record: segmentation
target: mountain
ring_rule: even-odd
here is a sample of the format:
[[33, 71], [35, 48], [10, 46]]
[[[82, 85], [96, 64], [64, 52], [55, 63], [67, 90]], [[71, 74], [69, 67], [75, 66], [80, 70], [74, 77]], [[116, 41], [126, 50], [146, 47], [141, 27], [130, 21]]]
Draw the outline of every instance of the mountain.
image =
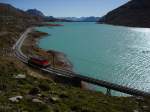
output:
[[87, 17], [83, 18], [83, 20], [81, 21], [86, 22], [97, 22], [100, 18], [101, 17], [97, 17], [91, 16], [92, 17]]
[[26, 11], [28, 14], [35, 16], [44, 17], [45, 15], [40, 11], [36, 9], [30, 9]]
[[29, 15], [29, 14], [24, 11], [14, 7], [11, 5], [3, 3], [0, 3], [0, 17], [1, 25], [5, 26], [8, 25], [12, 25], [12, 23], [14, 27], [14, 23], [16, 27], [25, 27], [31, 24], [35, 24], [41, 22], [42, 20], [40, 17], [36, 16]]
[[44, 21], [49, 22], [70, 22], [72, 21], [61, 18], [56, 18], [52, 16], [46, 16], [42, 19], [44, 19]]
[[110, 12], [106, 15], [102, 18], [104, 19], [99, 20], [100, 24], [102, 22], [107, 24], [118, 25], [128, 26], [135, 27], [150, 27], [150, 0], [130, 0], [130, 1], [116, 9]]
[[59, 22], [64, 21], [68, 22], [68, 20], [62, 19], [58, 19], [52, 16], [46, 16], [40, 11], [36, 9], [30, 9], [26, 11], [27, 13], [33, 16], [38, 17], [39, 17], [45, 21], [50, 22], [58, 22], [61, 21]]
[[78, 21], [78, 18], [76, 17], [61, 17], [57, 19], [65, 19], [71, 21]]
[[67, 21], [68, 23], [68, 20], [63, 19], [59, 19], [52, 16], [46, 16], [40, 11], [36, 9], [30, 9], [26, 11], [27, 13], [31, 15], [36, 17], [40, 17], [42, 19], [47, 22], [58, 22], [61, 21], [59, 22], [64, 21], [62, 22]]
[[63, 19], [76, 22], [95, 22], [99, 20], [101, 18], [99, 17], [89, 16], [91, 17], [79, 17], [81, 18], [73, 17], [62, 17], [62, 19]]

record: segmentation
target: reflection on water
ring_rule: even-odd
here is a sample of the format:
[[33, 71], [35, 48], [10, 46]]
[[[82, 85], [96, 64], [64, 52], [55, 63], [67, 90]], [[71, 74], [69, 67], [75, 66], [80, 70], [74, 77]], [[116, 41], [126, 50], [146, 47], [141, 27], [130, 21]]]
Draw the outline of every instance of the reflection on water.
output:
[[[136, 88], [141, 90], [150, 91], [150, 34], [150, 29], [144, 28], [139, 28], [119, 27], [107, 25], [103, 25], [92, 23], [83, 23], [61, 23], [65, 25], [62, 27], [53, 27], [55, 28], [44, 27], [36, 28], [39, 30], [47, 32], [52, 35], [40, 40], [40, 47], [47, 49], [52, 49], [60, 51], [66, 53], [68, 57], [74, 65], [74, 70], [79, 73], [95, 78], [108, 81], [126, 86]], [[118, 94], [114, 92], [114, 94]]]

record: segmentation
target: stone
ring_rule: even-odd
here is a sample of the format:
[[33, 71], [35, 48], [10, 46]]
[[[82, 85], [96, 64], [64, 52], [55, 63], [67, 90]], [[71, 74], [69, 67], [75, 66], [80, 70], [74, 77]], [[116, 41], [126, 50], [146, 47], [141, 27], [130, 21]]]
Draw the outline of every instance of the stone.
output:
[[144, 98], [142, 97], [136, 97], [136, 100], [139, 102], [144, 102]]
[[57, 97], [51, 97], [50, 100], [54, 102], [58, 102], [60, 99]]
[[25, 79], [26, 77], [26, 75], [22, 74], [17, 74], [19, 75], [14, 76], [14, 78], [19, 79]]
[[44, 102], [38, 99], [32, 99], [32, 102], [37, 103], [42, 103]]
[[133, 112], [140, 112], [138, 110], [134, 110]]
[[40, 97], [43, 95], [40, 94], [36, 94]]
[[143, 110], [149, 110], [149, 107], [147, 106], [142, 106]]
[[18, 102], [22, 99], [24, 98], [21, 96], [17, 96], [9, 98], [10, 101], [13, 102]]

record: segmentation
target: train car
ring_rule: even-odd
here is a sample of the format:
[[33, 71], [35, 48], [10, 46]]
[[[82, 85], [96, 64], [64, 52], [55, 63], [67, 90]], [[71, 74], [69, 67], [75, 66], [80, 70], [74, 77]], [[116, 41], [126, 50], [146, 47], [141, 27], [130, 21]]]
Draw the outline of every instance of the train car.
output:
[[35, 65], [39, 67], [45, 68], [50, 66], [50, 65], [49, 61], [43, 58], [39, 57], [30, 57], [28, 61], [29, 64], [31, 65]]

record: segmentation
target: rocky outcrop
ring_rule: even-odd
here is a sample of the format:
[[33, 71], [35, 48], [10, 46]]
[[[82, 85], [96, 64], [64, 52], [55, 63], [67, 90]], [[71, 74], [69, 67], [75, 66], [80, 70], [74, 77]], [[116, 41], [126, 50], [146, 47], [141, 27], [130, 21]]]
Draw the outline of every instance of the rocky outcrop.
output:
[[129, 2], [110, 12], [106, 15], [102, 18], [104, 19], [99, 20], [100, 24], [101, 22], [103, 23], [115, 25], [131, 26], [134, 27], [150, 27], [150, 0], [130, 0]]

